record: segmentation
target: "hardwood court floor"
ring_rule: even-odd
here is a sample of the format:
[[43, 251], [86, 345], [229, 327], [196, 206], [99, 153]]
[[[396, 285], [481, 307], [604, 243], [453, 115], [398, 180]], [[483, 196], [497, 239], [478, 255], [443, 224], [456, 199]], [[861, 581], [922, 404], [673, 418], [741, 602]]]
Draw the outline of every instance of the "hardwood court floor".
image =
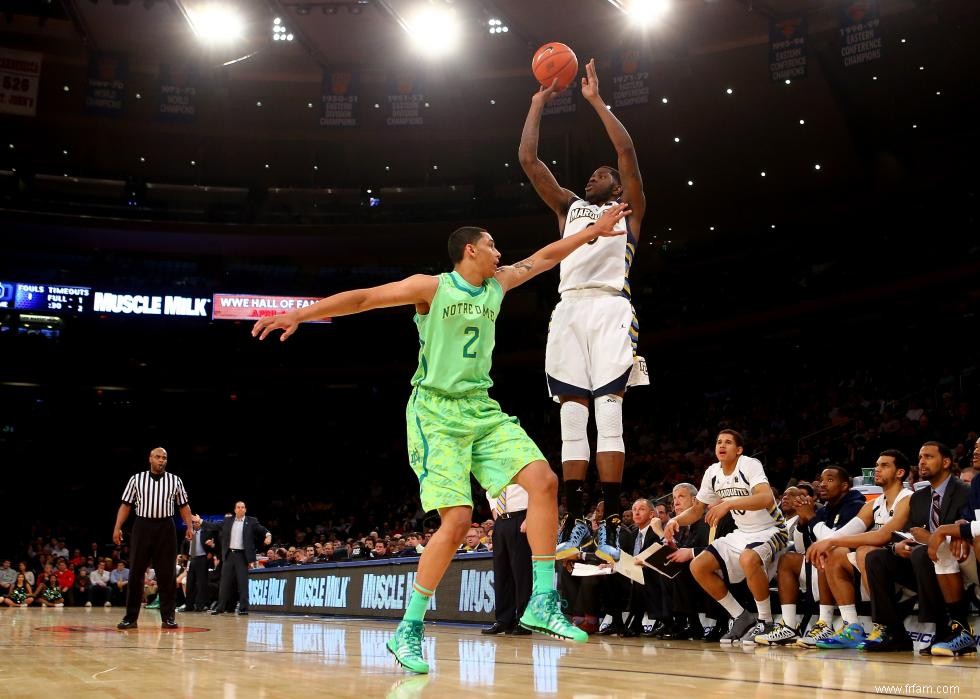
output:
[[63, 609], [0, 609], [0, 696], [70, 699], [77, 697], [192, 697], [229, 699], [319, 697], [416, 697], [466, 699], [473, 697], [654, 697], [691, 699], [724, 696], [748, 698], [791, 697], [795, 699], [868, 697], [881, 693], [875, 686], [891, 685], [890, 696], [976, 696], [980, 678], [980, 663], [976, 658], [942, 659], [902, 653], [871, 657], [857, 653], [760, 648], [724, 648], [716, 644], [594, 637], [585, 645], [575, 645], [540, 636], [486, 637], [473, 625], [427, 624], [426, 653], [432, 668], [430, 676], [412, 676], [400, 669], [383, 646], [395, 622], [251, 614], [245, 617], [181, 614], [177, 631], [161, 631], [158, 612], [143, 610], [138, 631], [120, 632], [114, 629], [123, 612], [117, 608]]

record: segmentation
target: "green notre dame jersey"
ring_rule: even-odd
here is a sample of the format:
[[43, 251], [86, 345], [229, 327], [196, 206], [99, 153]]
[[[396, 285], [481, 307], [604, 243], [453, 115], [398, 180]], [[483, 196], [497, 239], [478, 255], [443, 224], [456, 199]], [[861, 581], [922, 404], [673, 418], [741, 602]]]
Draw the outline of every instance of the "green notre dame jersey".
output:
[[493, 350], [495, 343], [495, 324], [504, 294], [502, 287], [496, 279], [487, 279], [480, 287], [474, 287], [454, 271], [439, 275], [439, 283], [428, 314], [414, 316], [420, 339], [419, 366], [412, 380], [412, 384], [450, 395], [460, 395], [476, 390], [485, 390], [492, 386], [490, 371]]

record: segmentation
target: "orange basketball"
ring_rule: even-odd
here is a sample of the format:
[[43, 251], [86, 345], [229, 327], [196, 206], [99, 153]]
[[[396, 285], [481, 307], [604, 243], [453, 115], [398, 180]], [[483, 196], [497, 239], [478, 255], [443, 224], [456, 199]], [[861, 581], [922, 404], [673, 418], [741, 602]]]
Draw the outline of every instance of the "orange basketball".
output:
[[541, 85], [548, 87], [557, 78], [557, 89], [562, 90], [568, 87], [576, 77], [578, 69], [577, 57], [570, 47], [560, 42], [552, 42], [542, 46], [536, 51], [532, 60], [532, 72]]

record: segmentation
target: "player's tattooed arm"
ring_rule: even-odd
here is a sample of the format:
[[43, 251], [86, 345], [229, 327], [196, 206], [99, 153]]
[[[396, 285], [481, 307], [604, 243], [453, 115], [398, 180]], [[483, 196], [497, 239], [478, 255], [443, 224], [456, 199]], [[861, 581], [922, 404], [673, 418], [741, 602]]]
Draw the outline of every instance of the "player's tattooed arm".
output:
[[516, 263], [498, 268], [496, 275], [497, 280], [506, 291], [522, 283], [536, 274], [534, 270], [536, 265], [535, 257], [532, 256]]

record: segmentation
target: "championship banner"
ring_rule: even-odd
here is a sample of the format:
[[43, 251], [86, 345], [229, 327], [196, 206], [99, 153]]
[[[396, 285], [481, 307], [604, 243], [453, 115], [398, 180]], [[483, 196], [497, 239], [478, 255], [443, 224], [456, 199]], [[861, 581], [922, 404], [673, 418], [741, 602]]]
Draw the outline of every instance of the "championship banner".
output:
[[161, 120], [186, 122], [195, 121], [197, 114], [197, 103], [199, 76], [195, 65], [176, 66], [168, 64], [162, 64], [159, 79], [159, 97], [158, 116]]
[[841, 55], [845, 67], [869, 62], [881, 58], [882, 40], [880, 34], [880, 26], [878, 0], [860, 0], [853, 2], [847, 2], [840, 8], [840, 23]]
[[558, 114], [576, 113], [576, 97], [580, 90], [580, 83], [577, 78], [568, 88], [552, 98], [545, 106], [543, 112], [543, 116]]
[[[410, 598], [418, 564], [418, 557], [388, 560], [323, 564], [249, 570], [249, 607], [254, 611], [307, 614], [323, 614], [400, 619]], [[470, 553], [457, 555], [451, 562], [429, 604], [426, 618], [432, 620], [459, 621], [485, 623], [494, 621], [495, 598], [492, 554]]]
[[321, 97], [323, 108], [319, 121], [320, 126], [327, 127], [357, 127], [359, 98], [359, 82], [357, 73], [349, 71], [332, 71], [324, 73], [322, 84], [322, 93]]
[[415, 73], [410, 71], [399, 71], [389, 78], [387, 99], [388, 105], [388, 114], [385, 121], [388, 126], [420, 126], [424, 124], [424, 118], [422, 112], [426, 101], [420, 81]]
[[42, 58], [42, 53], [20, 51], [11, 49], [0, 48], [0, 113], [28, 116], [35, 116]]
[[617, 53], [614, 58], [614, 66], [612, 104], [613, 108], [619, 108], [649, 103], [650, 95], [649, 81], [650, 77], [646, 58], [639, 50], [629, 49]]
[[795, 78], [802, 78], [806, 76], [807, 64], [807, 17], [799, 17], [770, 21], [770, 42], [769, 63], [770, 77], [772, 81], [777, 82]]
[[[212, 320], [256, 320], [260, 318], [279, 314], [311, 305], [319, 301], [320, 297], [302, 297], [220, 293], [213, 295], [212, 310]], [[328, 318], [311, 322], [332, 322]]]
[[124, 56], [106, 53], [97, 53], [90, 57], [85, 105], [89, 113], [107, 116], [117, 116], [122, 114], [125, 100], [125, 86], [127, 75], [127, 62]]

